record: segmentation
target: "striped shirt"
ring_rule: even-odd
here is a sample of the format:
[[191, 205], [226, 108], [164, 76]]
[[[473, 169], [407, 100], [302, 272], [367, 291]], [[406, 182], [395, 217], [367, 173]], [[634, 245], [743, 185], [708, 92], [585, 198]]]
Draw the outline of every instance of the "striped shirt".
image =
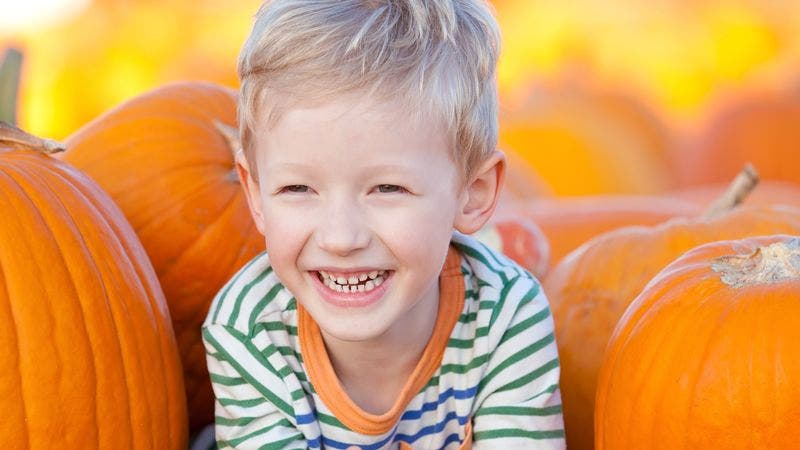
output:
[[275, 276], [266, 253], [257, 256], [235, 275], [215, 298], [203, 327], [208, 366], [216, 398], [216, 436], [218, 448], [313, 449], [344, 449], [354, 444], [362, 449], [565, 449], [559, 386], [559, 367], [550, 309], [538, 282], [524, 269], [471, 237], [455, 233], [447, 259], [439, 278], [440, 292], [439, 310], [433, 334], [416, 368], [393, 409], [379, 417], [363, 411], [349, 399], [336, 378], [316, 324]]

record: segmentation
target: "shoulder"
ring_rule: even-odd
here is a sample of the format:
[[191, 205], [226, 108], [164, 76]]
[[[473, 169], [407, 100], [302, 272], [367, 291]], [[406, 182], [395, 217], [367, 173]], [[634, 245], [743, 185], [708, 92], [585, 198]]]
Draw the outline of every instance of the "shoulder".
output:
[[473, 237], [457, 233], [453, 237], [453, 244], [462, 256], [462, 271], [464, 275], [466, 288], [465, 299], [465, 310], [474, 312], [475, 327], [489, 327], [489, 333], [493, 335], [501, 334], [503, 330], [533, 316], [543, 319], [549, 319], [550, 313], [549, 304], [539, 281], [522, 267], [503, 254], [491, 249]]
[[234, 275], [230, 279], [216, 295], [211, 304], [203, 326], [222, 325], [232, 328], [244, 333], [249, 333], [255, 324], [274, 314], [281, 314], [289, 310], [294, 311], [296, 306], [295, 299], [275, 275], [266, 252], [263, 252], [251, 260]]

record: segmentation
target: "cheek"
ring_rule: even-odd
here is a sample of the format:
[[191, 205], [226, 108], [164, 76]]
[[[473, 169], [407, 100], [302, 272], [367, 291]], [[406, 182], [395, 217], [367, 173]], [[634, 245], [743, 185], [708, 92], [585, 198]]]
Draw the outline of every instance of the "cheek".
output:
[[290, 266], [295, 266], [299, 255], [308, 237], [308, 231], [304, 221], [289, 214], [281, 214], [278, 210], [264, 215], [264, 232], [267, 245], [267, 250], [270, 256], [270, 260], [276, 271], [279, 272], [284, 268]]
[[431, 256], [431, 252], [436, 252], [438, 248], [446, 248], [446, 244], [450, 239], [453, 229], [453, 207], [442, 207], [440, 202], [423, 207], [400, 211], [396, 214], [388, 215], [379, 219], [381, 239], [401, 257], [408, 259], [425, 260]]

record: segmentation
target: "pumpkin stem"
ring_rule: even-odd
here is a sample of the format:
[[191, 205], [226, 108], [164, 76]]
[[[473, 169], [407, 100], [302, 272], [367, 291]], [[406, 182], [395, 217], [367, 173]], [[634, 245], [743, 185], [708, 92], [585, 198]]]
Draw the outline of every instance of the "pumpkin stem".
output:
[[0, 147], [4, 147], [14, 149], [31, 149], [39, 151], [46, 154], [51, 154], [65, 151], [64, 145], [56, 141], [37, 137], [30, 134], [16, 127], [5, 122], [0, 122]]
[[23, 57], [20, 51], [12, 47], [6, 50], [3, 58], [0, 62], [0, 121], [5, 121], [16, 125], [16, 113], [20, 74]]
[[751, 253], [746, 255], [731, 255], [718, 258], [711, 266], [714, 271], [721, 273], [722, 282], [734, 288], [758, 284], [769, 284], [791, 279], [800, 280], [800, 238], [793, 237], [786, 240], [773, 243], [767, 246], [759, 247]]
[[[227, 142], [235, 165], [235, 162], [238, 152], [242, 151], [241, 141], [240, 140], [238, 130], [234, 127], [224, 123], [216, 119], [214, 119], [213, 123], [218, 132], [224, 137]], [[227, 180], [234, 182], [238, 182], [239, 180], [235, 166], [227, 175]]]
[[740, 205], [756, 186], [759, 181], [759, 177], [754, 167], [748, 162], [742, 170], [731, 183], [723, 194], [710, 204], [703, 216], [707, 219], [712, 219]]

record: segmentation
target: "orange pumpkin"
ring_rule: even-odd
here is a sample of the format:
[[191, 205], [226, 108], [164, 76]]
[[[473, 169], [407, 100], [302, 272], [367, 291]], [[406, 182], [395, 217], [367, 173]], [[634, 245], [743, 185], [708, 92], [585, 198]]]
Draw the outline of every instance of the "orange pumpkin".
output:
[[700, 207], [688, 201], [655, 196], [611, 195], [595, 195], [591, 196], [540, 199], [517, 203], [509, 207], [522, 216], [531, 220], [541, 228], [550, 245], [550, 261], [551, 267], [558, 263], [564, 256], [595, 236], [620, 227], [634, 225], [654, 225], [675, 217], [696, 215], [701, 211]]
[[543, 286], [551, 302], [561, 366], [561, 386], [567, 443], [573, 449], [592, 449], [592, 428], [596, 383], [605, 348], [614, 327], [624, 311], [650, 279], [667, 264], [687, 250], [701, 244], [722, 239], [736, 239], [756, 235], [779, 233], [800, 234], [800, 208], [776, 207], [741, 207], [714, 217], [676, 218], [652, 227], [626, 227], [599, 236], [566, 257], [548, 273]]
[[714, 242], [691, 250], [656, 275], [621, 318], [610, 340], [598, 381], [595, 432], [597, 449], [760, 449], [783, 450], [796, 449], [800, 428], [800, 352], [796, 349], [800, 338], [800, 236], [768, 236], [734, 241]]
[[533, 222], [521, 217], [516, 217], [506, 214], [498, 213], [497, 217], [492, 219], [489, 223], [476, 233], [474, 236], [490, 247], [506, 255], [538, 278], [543, 278], [549, 266], [549, 244], [541, 230]]
[[231, 126], [235, 121], [236, 97], [232, 90], [208, 83], [185, 82], [162, 87], [128, 101], [86, 125], [66, 140], [67, 151], [63, 158], [89, 175], [101, 185], [119, 205], [141, 240], [157, 273], [168, 302], [183, 364], [192, 431], [213, 421], [213, 395], [206, 366], [200, 328], [213, 297], [234, 272], [265, 247], [264, 240], [254, 226], [234, 169], [233, 153], [239, 145], [214, 124], [218, 121]]
[[43, 153], [44, 142], [7, 127], [0, 127], [0, 207], [5, 213], [0, 225], [0, 341], [5, 345], [0, 355], [0, 411], [0, 447], [13, 449], [94, 448], [123, 449], [185, 449], [187, 445], [187, 417], [180, 361], [165, 299], [151, 265], [137, 237], [116, 205], [92, 180], [70, 166]]
[[510, 154], [514, 154], [531, 166], [556, 195], [585, 195], [606, 193], [655, 194], [672, 184], [671, 171], [667, 167], [666, 149], [672, 145], [668, 134], [659, 120], [642, 105], [634, 105], [635, 100], [631, 97], [608, 93], [577, 85], [549, 87], [530, 92], [520, 101], [508, 101], [500, 117], [500, 147]]
[[690, 186], [718, 182], [724, 182], [737, 173], [738, 169], [746, 162], [753, 164], [765, 180], [778, 180], [800, 183], [800, 169], [796, 163], [800, 150], [800, 91], [792, 92], [758, 92], [740, 96], [720, 105], [697, 140], [676, 154], [679, 161], [678, 177], [682, 186]]

